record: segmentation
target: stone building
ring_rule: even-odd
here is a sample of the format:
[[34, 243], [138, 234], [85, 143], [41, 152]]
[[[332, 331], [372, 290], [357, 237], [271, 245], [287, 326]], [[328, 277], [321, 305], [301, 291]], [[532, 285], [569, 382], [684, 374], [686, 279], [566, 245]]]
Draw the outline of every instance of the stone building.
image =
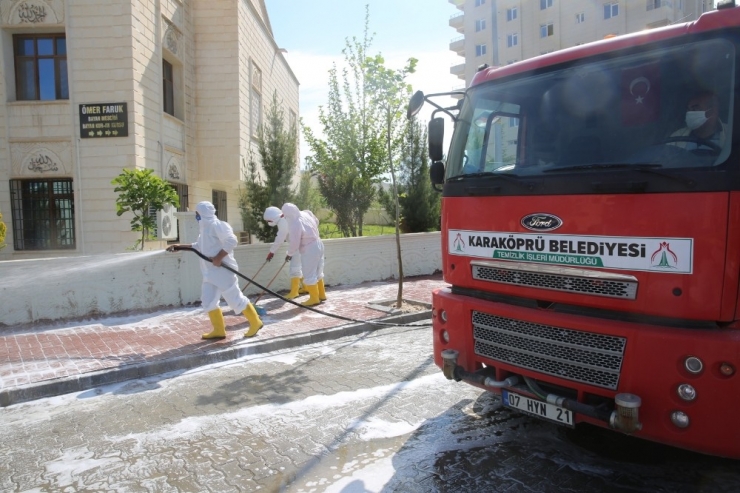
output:
[[[264, 0], [0, 0], [0, 41], [3, 57], [0, 91], [0, 210], [8, 227], [7, 247], [0, 251], [0, 260], [123, 252], [141, 236], [130, 230], [130, 212], [117, 218], [112, 180], [124, 169], [149, 169], [175, 186], [181, 198], [181, 211], [203, 199], [214, 201], [220, 218], [228, 221], [237, 232], [243, 230], [237, 201], [250, 151], [255, 150], [257, 131], [275, 93], [289, 125], [298, 119], [298, 82], [273, 36]], [[162, 241], [147, 242], [147, 249], [164, 248], [166, 239], [177, 235], [172, 210], [158, 214], [158, 234]]]

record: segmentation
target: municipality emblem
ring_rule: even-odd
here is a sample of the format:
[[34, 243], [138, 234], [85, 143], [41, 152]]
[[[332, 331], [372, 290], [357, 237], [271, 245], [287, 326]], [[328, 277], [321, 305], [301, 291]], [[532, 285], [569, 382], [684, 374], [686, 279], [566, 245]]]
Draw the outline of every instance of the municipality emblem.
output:
[[[667, 242], [661, 242], [658, 248], [651, 256], [651, 261], [652, 267], [667, 269], [675, 269], [678, 262], [678, 257], [670, 248], [670, 244]], [[657, 258], [657, 264], [655, 263]]]
[[460, 233], [457, 233], [457, 234], [453, 242], [453, 247], [455, 251], [459, 252], [463, 252], [465, 246], [464, 241]]

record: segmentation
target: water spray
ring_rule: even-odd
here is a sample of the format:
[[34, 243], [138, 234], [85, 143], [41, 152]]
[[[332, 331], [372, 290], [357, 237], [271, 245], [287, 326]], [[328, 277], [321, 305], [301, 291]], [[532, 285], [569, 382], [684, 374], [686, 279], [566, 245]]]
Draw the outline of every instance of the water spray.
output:
[[[259, 288], [268, 293], [286, 302], [294, 305], [300, 308], [306, 309], [322, 315], [341, 320], [358, 323], [364, 323], [385, 326], [412, 327], [421, 327], [432, 326], [432, 324], [401, 324], [375, 321], [361, 320], [325, 312], [312, 307], [306, 306], [292, 300], [288, 299], [251, 279], [238, 271], [223, 263], [220, 266], [242, 278]], [[207, 262], [212, 262], [212, 258], [206, 256], [194, 248], [190, 247], [178, 246], [173, 251], [182, 251], [184, 250], [191, 251]]]

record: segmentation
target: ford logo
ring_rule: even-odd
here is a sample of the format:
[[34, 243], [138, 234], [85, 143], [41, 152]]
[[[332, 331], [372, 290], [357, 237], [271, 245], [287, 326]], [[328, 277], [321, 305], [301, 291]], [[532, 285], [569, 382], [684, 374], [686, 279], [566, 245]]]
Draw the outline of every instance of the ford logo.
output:
[[552, 231], [562, 226], [563, 222], [560, 218], [554, 215], [545, 213], [534, 213], [524, 216], [521, 220], [521, 225], [525, 228], [535, 231]]

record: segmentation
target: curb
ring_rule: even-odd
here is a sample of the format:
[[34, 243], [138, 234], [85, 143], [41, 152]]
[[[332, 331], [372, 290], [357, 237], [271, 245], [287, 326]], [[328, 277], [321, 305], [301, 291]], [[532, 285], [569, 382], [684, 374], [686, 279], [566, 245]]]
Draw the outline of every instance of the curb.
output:
[[319, 329], [305, 333], [271, 339], [261, 342], [238, 343], [231, 347], [209, 352], [191, 354], [163, 360], [140, 363], [36, 383], [0, 391], [0, 408], [49, 397], [88, 390], [96, 387], [178, 371], [188, 370], [202, 366], [234, 360], [250, 355], [259, 354], [332, 340], [391, 327], [377, 326], [378, 321], [384, 324], [405, 324], [431, 318], [431, 309], [417, 312], [393, 316], [368, 322], [352, 324], [326, 329]]

